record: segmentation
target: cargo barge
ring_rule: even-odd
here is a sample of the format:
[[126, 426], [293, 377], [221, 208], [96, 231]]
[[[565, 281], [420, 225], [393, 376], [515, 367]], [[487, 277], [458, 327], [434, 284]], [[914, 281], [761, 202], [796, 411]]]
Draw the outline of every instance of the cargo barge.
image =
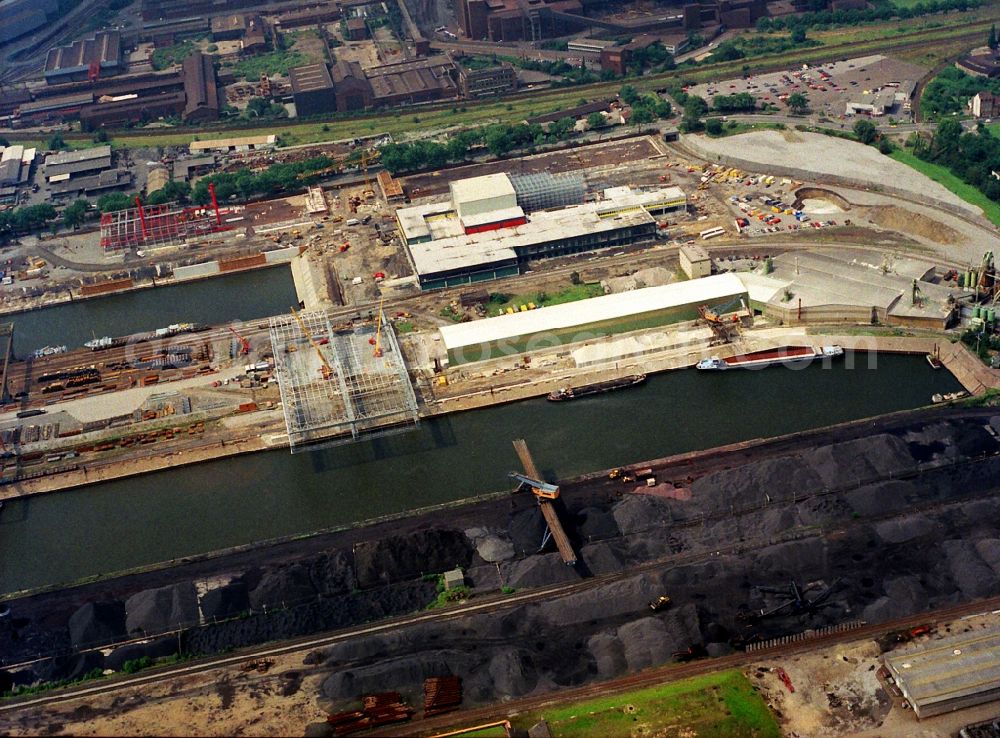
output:
[[134, 344], [185, 333], [199, 332], [209, 330], [211, 326], [191, 323], [180, 323], [157, 329], [151, 333], [137, 334], [124, 337], [113, 338], [108, 336], [91, 340], [84, 343], [85, 347], [94, 351]]
[[843, 355], [844, 349], [836, 344], [818, 349], [811, 347], [784, 347], [759, 351], [725, 358], [713, 357], [699, 361], [695, 368], [702, 371], [715, 371], [736, 368], [763, 368], [776, 365], [797, 366], [802, 366], [811, 362], [817, 358], [833, 358]]
[[561, 388], [551, 393], [546, 397], [550, 401], [565, 401], [596, 394], [600, 394], [620, 389], [636, 386], [645, 382], [647, 374], [631, 375], [612, 380], [568, 388]]

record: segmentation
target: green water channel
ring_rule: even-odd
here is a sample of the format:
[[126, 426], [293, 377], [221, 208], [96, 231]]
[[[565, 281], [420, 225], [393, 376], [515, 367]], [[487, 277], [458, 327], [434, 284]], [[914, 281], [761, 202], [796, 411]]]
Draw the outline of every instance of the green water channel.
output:
[[506, 473], [519, 467], [510, 439], [524, 437], [546, 476], [564, 477], [747, 439], [777, 435], [929, 404], [932, 394], [961, 388], [947, 370], [933, 371], [922, 357], [878, 355], [872, 367], [869, 354], [849, 355], [828, 368], [816, 364], [807, 368], [705, 373], [688, 370], [656, 375], [640, 387], [562, 404], [536, 399], [432, 419], [406, 434], [293, 456], [284, 450], [227, 459], [8, 503], [0, 513], [0, 592], [64, 582], [247, 543], [303, 533], [509, 488]]

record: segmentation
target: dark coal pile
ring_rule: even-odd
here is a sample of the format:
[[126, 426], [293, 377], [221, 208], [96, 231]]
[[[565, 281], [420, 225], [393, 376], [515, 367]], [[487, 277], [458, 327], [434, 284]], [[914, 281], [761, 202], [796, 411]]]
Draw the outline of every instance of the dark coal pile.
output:
[[188, 582], [138, 593], [125, 601], [126, 621], [126, 629], [129, 634], [136, 635], [156, 634], [180, 627], [195, 624], [199, 621], [197, 594], [193, 583]]
[[[462, 566], [472, 590], [493, 593], [505, 586], [520, 590], [608, 574], [625, 574], [582, 591], [533, 604], [502, 605], [474, 616], [404, 628], [343, 643], [309, 658], [331, 669], [322, 691], [331, 703], [351, 703], [363, 692], [397, 690], [416, 702], [425, 677], [455, 675], [462, 677], [467, 702], [492, 701], [623, 674], [694, 653], [723, 654], [748, 642], [862, 618], [874, 623], [1000, 592], [1000, 499], [995, 498], [1000, 467], [999, 444], [983, 427], [989, 417], [973, 413], [966, 419], [907, 425], [864, 438], [870, 427], [836, 431], [837, 442], [797, 447], [781, 456], [759, 452], [749, 463], [739, 454], [672, 467], [656, 477], [691, 489], [690, 500], [633, 494], [619, 481], [601, 478], [565, 485], [558, 509], [581, 562], [574, 568], [563, 564], [550, 540], [541, 552], [545, 523], [530, 496], [512, 498], [507, 509], [485, 504], [454, 526], [451, 511], [420, 518], [408, 533], [356, 538], [297, 559], [235, 570], [221, 562], [212, 583], [187, 581], [100, 598], [102, 605], [49, 613], [33, 619], [12, 617], [0, 622], [0, 647], [14, 658], [30, 658], [37, 643], [62, 647], [117, 631], [121, 611], [128, 631], [156, 632], [190, 622], [181, 639], [184, 652], [209, 653], [343, 627], [424, 609], [436, 596], [435, 582], [421, 576]], [[37, 667], [34, 675], [57, 679], [90, 665], [68, 655]], [[113, 669], [139, 653], [127, 646], [113, 650], [105, 661]], [[663, 559], [662, 567], [629, 574], [631, 567]], [[673, 606], [653, 611], [648, 604], [666, 594]], [[803, 602], [793, 602], [792, 587], [801, 590]], [[168, 648], [165, 638], [147, 648]]]
[[473, 554], [472, 546], [462, 532], [449, 530], [430, 530], [405, 536], [395, 536], [384, 539], [359, 543], [354, 550], [357, 582], [363, 588], [388, 584], [418, 577], [426, 573], [436, 573], [469, 565]]
[[75, 649], [112, 642], [124, 637], [126, 630], [126, 609], [120, 602], [98, 602], [85, 604], [70, 617], [68, 625], [71, 643]]

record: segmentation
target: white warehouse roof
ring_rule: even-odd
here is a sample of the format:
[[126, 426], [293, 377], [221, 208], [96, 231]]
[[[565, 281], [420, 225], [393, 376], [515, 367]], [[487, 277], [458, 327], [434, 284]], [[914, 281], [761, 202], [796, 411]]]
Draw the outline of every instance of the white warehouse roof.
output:
[[565, 329], [688, 305], [699, 305], [731, 298], [746, 292], [743, 282], [733, 274], [722, 274], [704, 278], [596, 297], [581, 301], [560, 304], [535, 310], [441, 327], [440, 332], [447, 351], [459, 348]]
[[515, 196], [515, 190], [506, 173], [497, 173], [456, 180], [450, 183], [450, 187], [453, 203], [457, 206], [461, 203], [470, 202], [504, 195]]

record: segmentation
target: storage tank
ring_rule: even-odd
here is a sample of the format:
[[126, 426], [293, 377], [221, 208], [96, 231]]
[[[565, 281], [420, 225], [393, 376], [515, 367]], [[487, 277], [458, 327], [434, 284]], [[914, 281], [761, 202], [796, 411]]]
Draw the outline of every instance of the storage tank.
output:
[[988, 322], [990, 325], [994, 325], [996, 321], [996, 310], [992, 308], [988, 310]]
[[966, 277], [965, 273], [959, 273], [957, 279], [959, 288], [964, 288], [966, 281]]
[[979, 305], [975, 305], [974, 307], [973, 305], [972, 317], [975, 318], [980, 318], [981, 316], [981, 308]]

